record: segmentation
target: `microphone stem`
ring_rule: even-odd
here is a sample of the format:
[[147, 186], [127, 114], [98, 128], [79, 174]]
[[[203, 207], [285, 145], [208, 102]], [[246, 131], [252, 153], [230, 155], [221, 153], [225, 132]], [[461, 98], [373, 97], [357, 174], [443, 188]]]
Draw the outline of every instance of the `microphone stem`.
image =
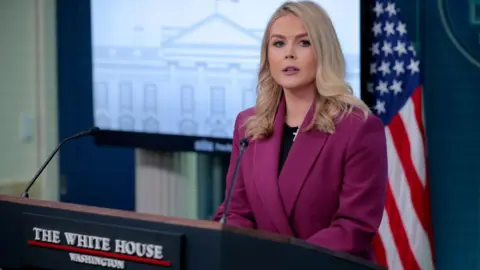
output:
[[245, 145], [242, 144], [241, 147], [239, 155], [237, 158], [236, 164], [232, 178], [232, 182], [229, 189], [226, 202], [225, 203], [224, 210], [221, 220], [220, 218], [220, 223], [225, 224], [227, 223], [227, 213], [229, 209], [231, 199], [234, 187], [235, 187], [236, 180], [240, 164], [241, 159], [245, 149]]
[[21, 197], [29, 198], [29, 193], [28, 193], [30, 189], [33, 185], [36, 180], [44, 170], [51, 160], [55, 155], [63, 144], [71, 138], [66, 138], [59, 144], [57, 146], [40, 168], [35, 175], [30, 181], [25, 190], [21, 195]]
[[97, 126], [86, 131], [83, 131], [62, 140], [57, 146], [40, 168], [35, 175], [30, 181], [24, 191], [21, 195], [21, 197], [28, 198], [29, 198], [29, 194], [28, 193], [30, 189], [33, 185], [37, 179], [44, 170], [51, 160], [56, 154], [64, 143], [70, 140], [76, 139], [84, 136], [91, 135], [96, 133], [100, 130]]

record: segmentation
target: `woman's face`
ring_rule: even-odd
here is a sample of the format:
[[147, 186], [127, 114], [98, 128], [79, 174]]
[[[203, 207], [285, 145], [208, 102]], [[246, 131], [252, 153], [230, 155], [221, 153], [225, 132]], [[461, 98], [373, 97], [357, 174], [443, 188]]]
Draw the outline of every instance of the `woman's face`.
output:
[[288, 14], [277, 19], [271, 26], [268, 47], [268, 55], [267, 55], [270, 72], [274, 80], [286, 90], [293, 90], [305, 88], [314, 83], [316, 74], [316, 64], [314, 50], [311, 44], [306, 30], [301, 20], [292, 14]]

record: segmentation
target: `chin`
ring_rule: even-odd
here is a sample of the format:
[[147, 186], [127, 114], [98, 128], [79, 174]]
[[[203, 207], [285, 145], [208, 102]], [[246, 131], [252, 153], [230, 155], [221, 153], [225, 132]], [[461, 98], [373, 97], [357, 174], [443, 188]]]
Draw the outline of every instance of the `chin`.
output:
[[294, 81], [290, 80], [288, 81], [283, 81], [279, 82], [279, 85], [286, 89], [296, 89], [303, 88], [309, 85], [309, 83], [304, 81]]

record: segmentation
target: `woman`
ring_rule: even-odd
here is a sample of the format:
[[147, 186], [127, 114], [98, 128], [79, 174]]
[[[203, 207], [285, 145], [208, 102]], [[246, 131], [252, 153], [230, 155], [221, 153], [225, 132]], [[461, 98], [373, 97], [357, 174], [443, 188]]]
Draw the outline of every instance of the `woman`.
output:
[[[386, 189], [387, 173], [386, 141], [382, 122], [368, 111], [368, 107], [353, 95], [350, 86], [344, 81], [345, 67], [340, 45], [329, 17], [320, 7], [311, 2], [287, 2], [276, 11], [267, 26], [262, 44], [257, 103], [254, 107], [241, 112], [236, 119], [230, 165], [227, 177], [227, 192], [230, 187], [232, 176], [239, 151], [239, 142], [245, 135], [249, 140], [249, 145], [243, 155], [227, 216], [227, 224], [272, 232], [298, 238], [334, 250], [346, 252], [372, 260], [371, 243], [382, 219]], [[220, 220], [225, 207], [222, 203], [213, 219]]]

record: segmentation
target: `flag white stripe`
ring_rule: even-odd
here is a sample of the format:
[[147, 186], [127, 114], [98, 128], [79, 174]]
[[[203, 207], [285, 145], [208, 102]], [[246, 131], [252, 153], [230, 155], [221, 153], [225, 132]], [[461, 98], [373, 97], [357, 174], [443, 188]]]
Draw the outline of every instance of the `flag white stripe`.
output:
[[407, 102], [404, 106], [399, 113], [402, 120], [405, 125], [405, 128], [409, 139], [410, 145], [411, 158], [416, 171], [420, 179], [422, 185], [425, 189], [426, 183], [426, 170], [425, 161], [424, 144], [418, 123], [416, 118], [413, 101], [410, 97]]
[[411, 192], [404, 171], [392, 140], [390, 129], [386, 129], [388, 159], [388, 172], [392, 193], [397, 206], [401, 215], [402, 224], [406, 233], [413, 253], [421, 269], [428, 270], [433, 269], [432, 257], [430, 249], [429, 240], [426, 233], [421, 225], [420, 221], [413, 207]]
[[403, 268], [395, 242], [393, 238], [392, 232], [389, 219], [388, 214], [385, 209], [384, 212], [381, 224], [379, 228], [379, 234], [385, 250], [385, 254], [387, 262], [389, 266], [389, 270], [403, 270]]

